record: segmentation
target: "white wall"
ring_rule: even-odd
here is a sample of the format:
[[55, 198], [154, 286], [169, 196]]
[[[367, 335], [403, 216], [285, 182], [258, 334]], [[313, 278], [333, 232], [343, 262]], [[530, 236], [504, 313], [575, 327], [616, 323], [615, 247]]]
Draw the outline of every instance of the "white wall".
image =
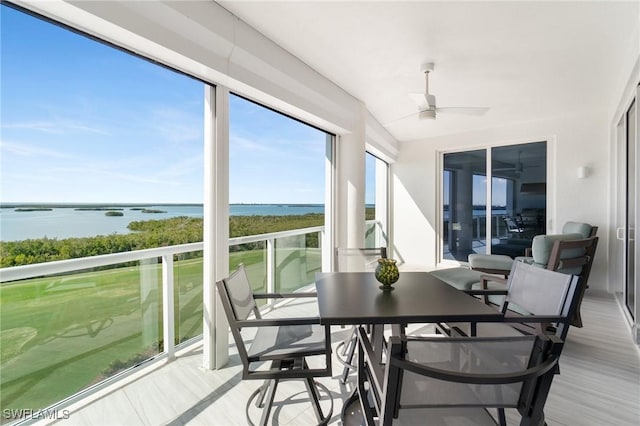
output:
[[[429, 139], [401, 144], [397, 161], [392, 165], [393, 199], [392, 206], [403, 206], [394, 210], [392, 216], [396, 256], [410, 265], [433, 269], [436, 265], [437, 211], [438, 151], [465, 148], [476, 148], [483, 145], [530, 142], [547, 140], [551, 160], [548, 165], [548, 233], [559, 232], [563, 223], [570, 220], [588, 222], [601, 228], [599, 245], [590, 279], [590, 288], [607, 289], [608, 221], [610, 163], [609, 158], [609, 119], [606, 111], [587, 115], [558, 118]], [[578, 166], [589, 166], [592, 175], [585, 179], [577, 179]]]

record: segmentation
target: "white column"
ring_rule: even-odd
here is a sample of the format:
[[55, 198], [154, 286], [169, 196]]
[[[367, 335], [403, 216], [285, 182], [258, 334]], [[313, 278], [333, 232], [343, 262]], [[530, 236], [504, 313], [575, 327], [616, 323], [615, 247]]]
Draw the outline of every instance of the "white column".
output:
[[228, 110], [228, 89], [220, 86], [216, 87], [205, 86], [205, 138], [204, 155], [205, 159], [204, 174], [204, 224], [203, 309], [203, 366], [207, 369], [215, 369], [224, 366], [228, 360], [228, 325], [215, 288], [215, 282], [227, 276], [229, 272], [228, 242], [229, 238], [228, 221], [229, 210], [228, 193], [229, 145]]
[[336, 231], [335, 227], [336, 219], [336, 202], [338, 195], [336, 192], [337, 182], [337, 167], [335, 163], [337, 139], [330, 135], [327, 135], [325, 149], [325, 212], [324, 231], [320, 233], [320, 238], [319, 242], [322, 252], [322, 272], [328, 272], [333, 270], [334, 262], [334, 252]]
[[164, 350], [169, 360], [175, 359], [175, 330], [174, 291], [174, 268], [173, 255], [169, 254], [162, 256], [162, 292], [163, 298], [162, 302], [163, 306], [163, 332]]
[[364, 243], [365, 215], [365, 133], [366, 129], [365, 110], [362, 106], [360, 117], [354, 125], [351, 133], [343, 135], [339, 138], [336, 145], [337, 157], [336, 187], [337, 195], [337, 228], [336, 240], [338, 247], [363, 247]]

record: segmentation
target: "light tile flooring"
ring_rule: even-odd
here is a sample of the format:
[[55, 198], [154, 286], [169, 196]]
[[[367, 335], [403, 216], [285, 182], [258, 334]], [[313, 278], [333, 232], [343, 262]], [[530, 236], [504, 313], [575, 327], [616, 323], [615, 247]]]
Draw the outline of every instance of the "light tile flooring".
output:
[[[632, 342], [618, 305], [611, 296], [588, 294], [583, 303], [584, 329], [571, 328], [561, 360], [561, 374], [555, 377], [545, 411], [548, 425], [570, 425], [640, 425], [640, 358], [638, 349]], [[70, 418], [57, 422], [67, 425], [246, 425], [245, 406], [248, 397], [261, 382], [241, 380], [240, 361], [231, 343], [231, 358], [227, 367], [216, 371], [206, 371], [201, 367], [202, 351], [199, 345], [172, 362], [143, 374], [128, 383], [118, 385], [102, 396], [89, 403], [80, 403], [70, 407]], [[305, 387], [295, 380], [279, 386], [272, 418], [272, 425], [311, 425], [316, 423], [313, 411], [307, 401]], [[338, 378], [342, 367], [334, 361], [334, 377], [319, 380], [330, 389], [334, 407], [330, 425], [341, 425], [339, 416], [343, 401], [350, 393], [353, 385], [340, 385]], [[287, 306], [288, 315], [314, 315], [315, 303], [307, 301]], [[335, 328], [333, 334], [334, 347], [349, 329]], [[254, 421], [259, 420], [260, 412], [251, 411]], [[323, 396], [323, 406], [329, 407], [329, 397]]]

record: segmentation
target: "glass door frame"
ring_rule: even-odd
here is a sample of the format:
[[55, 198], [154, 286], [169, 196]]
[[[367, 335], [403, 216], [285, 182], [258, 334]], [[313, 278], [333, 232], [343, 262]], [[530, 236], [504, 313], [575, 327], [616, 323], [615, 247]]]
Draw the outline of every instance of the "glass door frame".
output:
[[[638, 276], [638, 265], [640, 265], [640, 242], [629, 230], [629, 177], [628, 162], [629, 150], [628, 146], [631, 142], [634, 146], [635, 169], [634, 173], [635, 187], [633, 193], [634, 210], [632, 220], [637, 225], [640, 221], [640, 206], [638, 202], [640, 198], [640, 156], [640, 103], [640, 84], [630, 92], [630, 96], [625, 100], [619, 114], [614, 121], [612, 133], [615, 140], [614, 148], [615, 162], [612, 169], [616, 171], [613, 178], [615, 189], [616, 200], [612, 205], [616, 206], [612, 214], [613, 222], [611, 238], [613, 242], [610, 247], [610, 255], [612, 259], [622, 258], [620, 262], [611, 263], [609, 273], [609, 290], [615, 294], [626, 319], [631, 328], [633, 338], [636, 344], [640, 344], [640, 297], [637, 293], [640, 289], [640, 280]], [[628, 287], [633, 286], [634, 299], [632, 308], [628, 303]], [[629, 140], [629, 123], [632, 119], [635, 125], [634, 140]], [[633, 263], [634, 273], [629, 283], [629, 263]], [[635, 105], [635, 115], [630, 117], [629, 113]], [[628, 249], [631, 244], [632, 251], [631, 255]]]
[[[437, 160], [437, 173], [436, 178], [437, 190], [436, 195], [437, 199], [436, 216], [437, 225], [436, 250], [437, 256], [436, 263], [437, 267], [450, 267], [456, 265], [466, 265], [466, 262], [448, 259], [444, 259], [444, 235], [447, 231], [444, 227], [443, 215], [444, 199], [444, 158], [446, 154], [461, 153], [469, 151], [486, 150], [486, 178], [488, 183], [486, 189], [486, 215], [491, 218], [492, 212], [491, 206], [492, 202], [492, 148], [511, 146], [524, 145], [539, 142], [546, 142], [546, 219], [545, 228], [548, 233], [555, 221], [555, 186], [553, 182], [556, 146], [556, 136], [549, 136], [539, 138], [514, 141], [509, 141], [480, 145], [473, 145], [461, 148], [441, 150], [436, 150]], [[485, 235], [491, 237], [491, 220], [486, 220]], [[489, 254], [491, 245], [487, 244], [487, 254]]]

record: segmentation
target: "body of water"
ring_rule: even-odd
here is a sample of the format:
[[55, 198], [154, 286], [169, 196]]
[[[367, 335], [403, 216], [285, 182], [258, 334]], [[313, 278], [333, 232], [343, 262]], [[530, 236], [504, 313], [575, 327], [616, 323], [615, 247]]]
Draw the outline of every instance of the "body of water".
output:
[[[74, 237], [89, 237], [98, 235], [121, 234], [126, 234], [130, 232], [127, 226], [130, 222], [163, 219], [181, 216], [196, 217], [203, 217], [203, 205], [162, 205], [126, 206], [116, 205], [104, 206], [123, 213], [123, 216], [106, 216], [104, 210], [76, 210], [84, 206], [49, 207], [44, 204], [37, 207], [46, 207], [52, 209], [44, 211], [16, 211], [16, 206], [0, 208], [0, 241], [14, 241], [47, 237], [60, 239]], [[235, 204], [230, 206], [230, 215], [300, 215], [310, 213], [324, 213], [324, 205], [251, 204]], [[159, 210], [163, 213], [143, 213], [142, 208], [150, 210]], [[28, 208], [32, 206], [19, 206]]]

